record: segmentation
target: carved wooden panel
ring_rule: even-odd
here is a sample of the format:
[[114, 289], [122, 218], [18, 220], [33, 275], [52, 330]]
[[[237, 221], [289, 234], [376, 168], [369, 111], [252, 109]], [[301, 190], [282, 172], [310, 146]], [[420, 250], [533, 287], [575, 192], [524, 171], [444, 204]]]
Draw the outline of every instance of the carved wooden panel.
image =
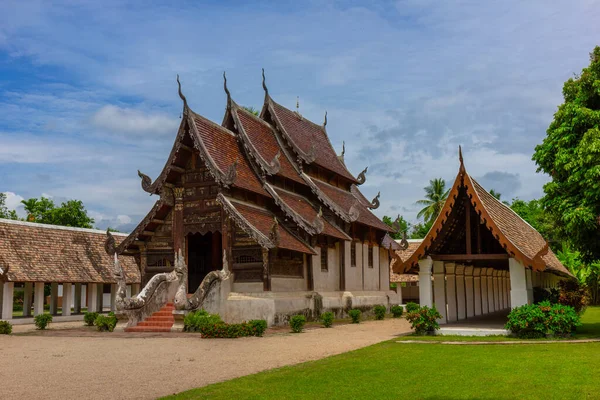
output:
[[255, 247], [237, 248], [232, 250], [233, 262], [232, 268], [234, 275], [234, 282], [262, 282], [263, 276], [262, 249], [259, 247], [253, 246]]
[[166, 268], [170, 267], [174, 265], [174, 254], [172, 250], [170, 251], [146, 251], [146, 264], [147, 268], [154, 267], [161, 267]]
[[289, 257], [283, 256], [283, 257], [278, 254], [272, 262], [271, 267], [271, 275], [275, 276], [296, 277], [304, 277], [304, 268], [302, 255], [299, 253], [294, 253], [299, 255], [297, 256]]
[[256, 241], [247, 234], [241, 229], [239, 227], [235, 226], [234, 236], [233, 241], [233, 246], [235, 247], [239, 247], [256, 246]]

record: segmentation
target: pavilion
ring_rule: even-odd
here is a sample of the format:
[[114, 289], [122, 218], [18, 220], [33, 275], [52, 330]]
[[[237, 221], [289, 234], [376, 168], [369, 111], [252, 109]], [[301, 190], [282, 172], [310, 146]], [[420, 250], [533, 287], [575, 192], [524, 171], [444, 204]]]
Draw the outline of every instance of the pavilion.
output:
[[[0, 219], [0, 320], [13, 320], [14, 294], [16, 290], [23, 290], [23, 318], [20, 322], [30, 322], [33, 307], [33, 316], [44, 313], [45, 300], [44, 285], [50, 285], [49, 308], [50, 314], [66, 317], [80, 313], [86, 306], [88, 311], [100, 312], [106, 309], [115, 310], [116, 280], [113, 273], [113, 258], [106, 254], [104, 247], [106, 235], [104, 231]], [[140, 272], [133, 258], [127, 258], [122, 261], [129, 292], [134, 294], [138, 292], [140, 287]], [[127, 235], [119, 233], [112, 233], [120, 243]]]
[[502, 311], [533, 302], [533, 288], [555, 288], [559, 281], [572, 275], [556, 257], [541, 234], [508, 207], [489, 193], [467, 173], [459, 148], [460, 169], [443, 208], [426, 237], [421, 241], [413, 241], [400, 249], [398, 243], [393, 243], [392, 281], [405, 281], [403, 274], [418, 274], [418, 295], [420, 305], [435, 306], [442, 316], [440, 323], [445, 324]]

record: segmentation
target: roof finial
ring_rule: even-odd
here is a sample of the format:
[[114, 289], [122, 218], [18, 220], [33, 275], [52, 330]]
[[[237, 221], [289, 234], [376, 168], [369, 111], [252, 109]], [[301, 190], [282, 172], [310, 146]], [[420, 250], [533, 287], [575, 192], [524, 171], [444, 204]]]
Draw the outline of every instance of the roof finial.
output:
[[343, 141], [342, 147], [342, 151], [341, 156], [344, 157], [345, 153], [345, 141]]
[[231, 96], [227, 86], [227, 82], [226, 73], [224, 70], [223, 74], [224, 82], [224, 91], [225, 91], [227, 95], [228, 107], [229, 105], [231, 100]]
[[183, 102], [184, 113], [185, 113], [188, 107], [186, 98], [183, 94], [181, 88], [180, 79], [179, 81], [179, 76], [177, 73], [177, 78], [176, 78], [178, 86], [178, 93]]
[[262, 70], [262, 85], [266, 95], [268, 96], [269, 95], [267, 85], [266, 87], [265, 72], [263, 67]]
[[299, 112], [299, 96], [297, 96], [297, 100], [296, 107], [298, 114]]
[[465, 171], [464, 162], [462, 153], [462, 149], [460, 145], [459, 146], [459, 156], [460, 166], [460, 170], [463, 174]]
[[327, 112], [326, 110], [324, 120], [323, 127], [326, 127], [327, 123]]

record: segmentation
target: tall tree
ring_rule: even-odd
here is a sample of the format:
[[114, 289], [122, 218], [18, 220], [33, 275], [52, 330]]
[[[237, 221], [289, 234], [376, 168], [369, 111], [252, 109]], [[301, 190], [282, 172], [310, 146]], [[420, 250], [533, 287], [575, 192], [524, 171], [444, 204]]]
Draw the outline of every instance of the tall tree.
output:
[[430, 180], [430, 184], [426, 187], [424, 189], [426, 193], [425, 198], [416, 202], [416, 204], [425, 206], [417, 215], [418, 218], [423, 218], [426, 224], [431, 223], [435, 220], [441, 211], [447, 198], [450, 189], [446, 190], [446, 182], [441, 178]]
[[584, 260], [589, 261], [600, 258], [600, 47], [596, 47], [590, 55], [590, 65], [582, 70], [581, 74], [566, 81], [563, 87], [564, 103], [559, 106], [552, 122], [547, 130], [547, 135], [541, 144], [536, 147], [533, 159], [538, 164], [538, 171], [542, 171], [550, 175], [552, 180], [544, 186], [545, 195], [542, 201], [543, 206], [552, 214], [567, 236], [571, 239], [576, 250], [580, 251]]
[[10, 219], [17, 220], [18, 218], [17, 214], [15, 210], [9, 210], [6, 205], [5, 203], [7, 197], [5, 193], [0, 193], [0, 218]]
[[86, 228], [93, 228], [94, 219], [88, 216], [87, 212], [81, 200], [71, 200], [61, 203], [61, 207], [56, 207], [54, 202], [50, 199], [43, 197], [39, 199], [35, 198], [21, 201], [28, 215], [26, 220], [33, 222], [66, 226]]
[[498, 200], [500, 201], [501, 199], [501, 193], [498, 192], [493, 189], [492, 188], [489, 192], [490, 194]]
[[[409, 223], [401, 216], [399, 216], [399, 222], [400, 228], [399, 232], [390, 233], [390, 236], [394, 239], [401, 239], [404, 232], [408, 233], [409, 227]], [[392, 218], [388, 216], [384, 216], [382, 220], [386, 224], [391, 227], [394, 227], [394, 222], [395, 222]]]

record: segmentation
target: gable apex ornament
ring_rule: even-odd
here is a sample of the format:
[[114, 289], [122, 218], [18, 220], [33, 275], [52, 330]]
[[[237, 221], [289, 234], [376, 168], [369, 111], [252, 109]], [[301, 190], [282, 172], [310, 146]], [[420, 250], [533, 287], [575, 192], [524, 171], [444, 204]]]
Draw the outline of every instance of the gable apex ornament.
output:
[[371, 209], [376, 209], [380, 206], [380, 202], [379, 200], [380, 196], [380, 192], [378, 192], [378, 193], [375, 197], [371, 202], [371, 204], [367, 207]]
[[226, 73], [224, 70], [223, 74], [224, 84], [224, 90], [227, 96], [227, 107], [229, 107], [231, 102], [231, 95], [227, 86], [227, 82]]
[[141, 185], [143, 190], [151, 195], [153, 194], [151, 189], [152, 183], [152, 179], [148, 176], [144, 174], [139, 170], [137, 171], [138, 175], [141, 179]]
[[266, 84], [265, 71], [263, 67], [262, 69], [262, 86], [264, 90], [266, 95], [269, 96], [268, 88], [267, 88]]
[[459, 153], [460, 169], [460, 173], [463, 174], [466, 172], [465, 165], [464, 167], [464, 162], [463, 158], [461, 145], [459, 145]]
[[223, 182], [225, 186], [229, 186], [233, 184], [235, 181], [237, 177], [237, 170], [238, 160], [236, 159], [233, 164], [229, 167], [227, 171], [223, 176]]
[[324, 121], [323, 124], [323, 128], [325, 128], [327, 124], [328, 120], [327, 122], [327, 111], [325, 111]]
[[188, 106], [186, 97], [183, 94], [181, 88], [181, 84], [179, 79], [179, 75], [178, 73], [176, 79], [178, 86], [178, 94], [181, 99], [183, 102], [183, 114], [186, 115], [188, 110]]
[[319, 211], [315, 217], [312, 223], [313, 227], [314, 227], [317, 234], [320, 234], [324, 229], [324, 222], [322, 216], [323, 215], [322, 211], [322, 207], [319, 207]]
[[106, 253], [111, 256], [116, 256], [116, 241], [109, 228], [107, 228], [106, 232], [106, 236], [107, 236], [105, 240], [104, 247]]
[[368, 170], [368, 166], [358, 175], [357, 180], [358, 185], [361, 185], [365, 183], [366, 179], [366, 174]]

